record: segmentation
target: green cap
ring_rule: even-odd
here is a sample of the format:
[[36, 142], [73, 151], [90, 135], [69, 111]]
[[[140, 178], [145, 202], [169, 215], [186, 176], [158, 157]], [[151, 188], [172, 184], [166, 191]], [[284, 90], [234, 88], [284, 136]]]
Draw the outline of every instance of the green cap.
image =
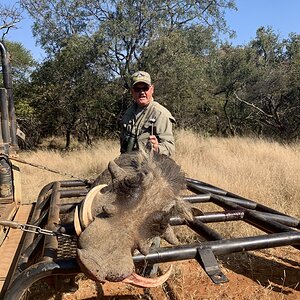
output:
[[136, 71], [131, 77], [131, 85], [133, 86], [138, 83], [140, 82], [145, 83], [149, 85], [151, 85], [151, 78], [149, 73], [142, 71]]

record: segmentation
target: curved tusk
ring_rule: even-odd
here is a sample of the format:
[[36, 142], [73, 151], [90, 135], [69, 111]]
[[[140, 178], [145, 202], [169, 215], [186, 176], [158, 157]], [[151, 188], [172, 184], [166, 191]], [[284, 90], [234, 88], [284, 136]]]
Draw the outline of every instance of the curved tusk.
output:
[[172, 270], [172, 264], [167, 271], [166, 273], [161, 276], [153, 278], [149, 278], [143, 277], [135, 273], [133, 273], [128, 277], [121, 281], [123, 283], [125, 283], [140, 287], [148, 288], [155, 287], [162, 285], [165, 281], [167, 281], [171, 274]]
[[82, 231], [80, 223], [79, 216], [78, 205], [76, 205], [74, 213], [74, 225], [75, 231], [78, 237], [80, 235]]
[[92, 205], [96, 195], [103, 188], [107, 186], [106, 184], [102, 184], [94, 187], [88, 192], [85, 198], [82, 203], [80, 211], [80, 219], [83, 229], [85, 229], [94, 219], [92, 215]]

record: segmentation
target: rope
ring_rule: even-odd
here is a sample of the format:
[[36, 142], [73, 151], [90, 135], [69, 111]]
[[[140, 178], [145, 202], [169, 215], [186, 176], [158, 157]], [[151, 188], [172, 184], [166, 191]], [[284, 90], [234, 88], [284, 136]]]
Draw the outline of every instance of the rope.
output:
[[11, 160], [34, 167], [51, 172], [57, 174], [65, 176], [68, 176], [75, 179], [85, 182], [89, 181], [86, 179], [81, 178], [65, 172], [61, 172], [44, 166], [42, 165], [37, 164], [29, 162], [26, 161], [19, 158], [17, 158], [14, 156], [9, 155], [1, 153], [0, 154], [1, 155], [8, 157]]

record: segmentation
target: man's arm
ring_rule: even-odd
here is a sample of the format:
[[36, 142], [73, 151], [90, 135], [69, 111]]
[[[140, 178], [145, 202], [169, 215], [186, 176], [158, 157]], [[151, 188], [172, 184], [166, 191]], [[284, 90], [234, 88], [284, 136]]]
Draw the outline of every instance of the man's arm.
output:
[[170, 116], [162, 114], [158, 117], [156, 124], [156, 135], [158, 142], [158, 152], [162, 154], [165, 154], [169, 156], [173, 155], [175, 152], [175, 142], [173, 134], [173, 123], [175, 123], [175, 119], [170, 115]]

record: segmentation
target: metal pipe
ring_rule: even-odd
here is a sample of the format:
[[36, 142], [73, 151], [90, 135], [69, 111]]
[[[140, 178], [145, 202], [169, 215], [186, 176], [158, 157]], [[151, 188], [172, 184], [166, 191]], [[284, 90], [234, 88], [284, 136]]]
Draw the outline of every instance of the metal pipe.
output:
[[194, 219], [193, 221], [187, 221], [187, 224], [191, 229], [204, 238], [209, 241], [216, 240], [222, 240], [223, 238], [220, 234], [211, 228], [209, 227], [199, 220]]
[[72, 190], [61, 190], [59, 191], [61, 195], [61, 198], [69, 198], [78, 197], [82, 197], [87, 196], [85, 195], [89, 192], [88, 191], [87, 189], [74, 190], [76, 189]]
[[189, 189], [194, 192], [203, 194], [208, 192], [208, 191], [212, 193], [209, 195], [217, 195], [223, 199], [224, 199], [233, 203], [239, 204], [240, 205], [246, 208], [253, 209], [255, 209], [257, 205], [254, 201], [242, 198], [237, 198], [226, 196], [227, 192], [222, 190], [220, 193], [220, 190], [217, 188], [210, 188], [212, 187], [207, 188], [201, 185], [194, 183], [188, 183], [188, 189]]
[[223, 199], [229, 200], [242, 206], [250, 209], [254, 209], [258, 211], [275, 214], [284, 216], [289, 217], [289, 216], [283, 213], [266, 206], [258, 203], [252, 200], [250, 200], [235, 194], [213, 186], [209, 184], [202, 182], [201, 181], [189, 178], [186, 178], [188, 188], [197, 193], [207, 193], [208, 190], [212, 191], [211, 192], [215, 191], [215, 193], [219, 196], [223, 197]]
[[58, 181], [60, 182], [60, 186], [63, 187], [76, 187], [87, 186], [87, 185], [84, 181], [80, 180], [61, 180], [63, 181]]
[[146, 261], [150, 263], [159, 263], [177, 261], [181, 260], [194, 259], [197, 254], [197, 249], [211, 249], [215, 255], [230, 254], [228, 253], [241, 252], [269, 248], [300, 244], [300, 233], [295, 231], [295, 232], [276, 233], [267, 235], [252, 237], [223, 240], [204, 242], [198, 244], [179, 246], [171, 248], [160, 248], [152, 252], [145, 256], [141, 254], [134, 256], [133, 259], [134, 263], [138, 264], [143, 263]]
[[210, 194], [196, 194], [198, 195], [194, 195], [182, 196], [182, 199], [190, 203], [202, 203], [209, 202], [210, 200]]
[[18, 150], [17, 135], [16, 133], [17, 131], [15, 110], [13, 93], [12, 88], [11, 67], [10, 61], [9, 60], [7, 51], [3, 43], [0, 42], [0, 46], [1, 58], [2, 66], [3, 78], [4, 88], [6, 88], [8, 96], [8, 108], [10, 124], [11, 145], [13, 146], [15, 150]]
[[[244, 217], [244, 211], [227, 211], [225, 212], [220, 212], [204, 213], [204, 215], [196, 216], [194, 216], [194, 219], [206, 223], [220, 222], [233, 221], [242, 220]], [[171, 217], [170, 220], [170, 225], [174, 226], [181, 225], [186, 225], [186, 222], [184, 218], [176, 217]]]
[[76, 274], [80, 273], [79, 267], [75, 259], [68, 260], [63, 260], [55, 262], [39, 262], [29, 267], [20, 274], [13, 282], [9, 287], [9, 289], [3, 289], [0, 296], [0, 299], [7, 300], [12, 300], [10, 299], [18, 300], [22, 299], [25, 293], [34, 283], [43, 278], [53, 275], [59, 275]]
[[[0, 90], [0, 95], [1, 103], [0, 101], [1, 120], [1, 133], [3, 141], [3, 143], [8, 144], [9, 144], [10, 140], [9, 123], [8, 113], [7, 98], [7, 94], [6, 89], [2, 88]], [[8, 155], [8, 151], [4, 153]]]
[[12, 171], [11, 166], [9, 161], [7, 157], [5, 156], [0, 156], [0, 198], [2, 201], [2, 203], [4, 203], [3, 201], [13, 202], [13, 190]]
[[273, 220], [278, 222], [284, 225], [286, 225], [290, 227], [298, 228], [300, 223], [300, 220], [297, 219], [293, 217], [289, 216], [275, 214], [264, 212], [259, 211], [255, 211], [258, 216], [261, 216], [267, 219]]
[[[50, 204], [49, 208], [48, 221], [47, 226], [46, 224], [45, 229], [53, 231], [57, 230], [57, 226], [59, 223], [59, 217], [60, 191], [59, 193], [60, 186], [60, 182], [55, 182], [53, 185]], [[56, 236], [45, 236], [44, 240], [43, 259], [44, 260], [51, 260], [56, 258], [57, 251], [58, 247], [58, 242]]]
[[[248, 223], [255, 227], [260, 229], [268, 233], [285, 232], [290, 232], [294, 230], [291, 228], [276, 221], [272, 220], [267, 220], [267, 218], [263, 216], [258, 214], [256, 211], [245, 209], [245, 213], [244, 220]], [[232, 209], [241, 209], [241, 207], [240, 206], [229, 202], [216, 195], [212, 195], [211, 199], [215, 204], [227, 209], [229, 208]], [[296, 247], [296, 248], [300, 247], [300, 245]]]

